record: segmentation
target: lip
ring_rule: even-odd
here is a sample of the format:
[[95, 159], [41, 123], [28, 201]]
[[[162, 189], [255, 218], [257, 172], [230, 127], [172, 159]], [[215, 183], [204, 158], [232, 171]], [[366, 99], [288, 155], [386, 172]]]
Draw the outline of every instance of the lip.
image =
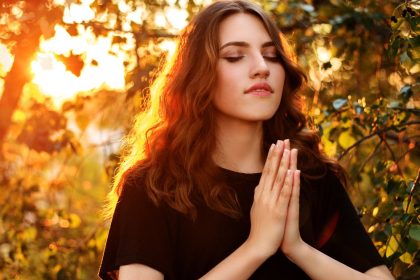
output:
[[265, 82], [261, 82], [253, 85], [247, 89], [245, 90], [245, 94], [249, 94], [259, 96], [267, 96], [272, 94], [273, 92], [273, 90], [269, 84]]

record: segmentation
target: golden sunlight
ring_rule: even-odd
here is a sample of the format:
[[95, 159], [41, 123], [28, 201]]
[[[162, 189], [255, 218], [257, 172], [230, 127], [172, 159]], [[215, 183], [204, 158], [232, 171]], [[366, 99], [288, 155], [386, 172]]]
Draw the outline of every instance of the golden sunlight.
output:
[[331, 54], [329, 50], [324, 47], [320, 46], [318, 48], [317, 46], [316, 52], [318, 59], [323, 63], [325, 63], [329, 61], [331, 57]]
[[[79, 36], [74, 37], [70, 36], [64, 28], [60, 26], [56, 26], [56, 33], [54, 37], [48, 40], [40, 42], [40, 51], [32, 64], [32, 70], [34, 74], [33, 83], [39, 86], [40, 90], [46, 95], [51, 97], [57, 106], [61, 105], [64, 101], [70, 99], [79, 92], [84, 92], [103, 87], [116, 90], [121, 90], [125, 88], [123, 57], [122, 54], [110, 54], [112, 39], [109, 37], [96, 37], [87, 31], [80, 30]], [[76, 55], [81, 55], [85, 63], [79, 77], [67, 70], [65, 65], [56, 58], [55, 54], [67, 56], [71, 54]]]
[[91, 5], [94, 0], [84, 0], [80, 2], [82, 3], [81, 4], [71, 3], [70, 5], [66, 5], [64, 12], [63, 21], [66, 23], [78, 23], [87, 22], [93, 19], [95, 15], [93, 10], [90, 7], [90, 3]]
[[6, 46], [2, 44], [0, 44], [0, 76], [5, 76], [5, 74], [9, 71], [11, 67], [13, 62], [13, 58], [11, 54]]
[[[13, 62], [13, 57], [6, 46], [2, 44], [0, 44], [0, 77], [4, 77], [10, 70], [12, 66]], [[4, 80], [2, 79], [0, 79], [0, 97], [2, 96], [4, 85]]]

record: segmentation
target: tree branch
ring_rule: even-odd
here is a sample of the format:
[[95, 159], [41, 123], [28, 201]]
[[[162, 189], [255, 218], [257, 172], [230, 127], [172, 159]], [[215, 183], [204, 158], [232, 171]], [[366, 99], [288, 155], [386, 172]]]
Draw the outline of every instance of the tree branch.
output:
[[[362, 138], [357, 141], [352, 145], [345, 150], [343, 152], [338, 158], [338, 160], [340, 160], [351, 150], [363, 142], [371, 138], [376, 135], [379, 135], [385, 132], [396, 129], [398, 127], [396, 126], [390, 126], [390, 127], [380, 130], [377, 131], [366, 136]], [[413, 122], [408, 122], [403, 125], [405, 126], [415, 125], [419, 125], [420, 121], [411, 121]]]
[[420, 169], [419, 167], [417, 174], [417, 176], [415, 180], [412, 188], [408, 197], [407, 205], [405, 211], [407, 213], [411, 202], [412, 200], [413, 195], [416, 188], [417, 186], [418, 188], [420, 177]]

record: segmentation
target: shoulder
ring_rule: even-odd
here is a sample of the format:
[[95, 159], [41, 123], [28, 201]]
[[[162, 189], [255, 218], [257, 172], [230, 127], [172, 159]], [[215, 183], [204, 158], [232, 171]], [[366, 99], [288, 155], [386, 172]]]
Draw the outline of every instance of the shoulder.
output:
[[128, 206], [134, 208], [162, 208], [159, 202], [156, 197], [152, 195], [150, 188], [147, 183], [147, 171], [135, 169], [127, 173], [121, 183], [121, 188], [116, 207], [126, 207]]

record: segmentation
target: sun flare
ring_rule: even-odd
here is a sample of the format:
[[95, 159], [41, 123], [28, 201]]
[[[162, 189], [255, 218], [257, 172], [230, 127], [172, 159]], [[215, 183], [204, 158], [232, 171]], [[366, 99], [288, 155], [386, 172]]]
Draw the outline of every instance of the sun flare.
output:
[[[31, 66], [34, 76], [32, 82], [39, 86], [40, 90], [46, 95], [51, 97], [58, 106], [66, 100], [70, 99], [79, 92], [85, 92], [104, 87], [115, 90], [122, 90], [125, 88], [124, 69], [124, 60], [122, 56], [110, 53], [112, 39], [107, 37], [94, 38], [93, 35], [86, 32], [78, 36], [70, 36], [63, 27], [57, 26], [55, 36], [49, 40], [42, 41], [40, 47], [40, 52], [38, 53]], [[65, 64], [57, 59], [56, 55], [68, 56], [70, 54], [83, 56], [84, 65], [78, 77], [68, 70]]]

